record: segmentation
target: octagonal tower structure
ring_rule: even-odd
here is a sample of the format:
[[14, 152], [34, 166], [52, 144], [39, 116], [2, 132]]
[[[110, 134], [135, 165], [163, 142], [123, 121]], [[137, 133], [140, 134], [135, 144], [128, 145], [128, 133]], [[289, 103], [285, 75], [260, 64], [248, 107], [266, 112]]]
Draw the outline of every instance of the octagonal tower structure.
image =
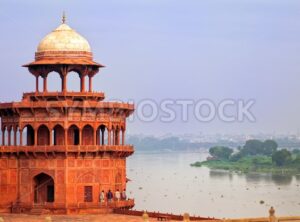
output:
[[[36, 80], [36, 92], [24, 93], [21, 102], [4, 103], [0, 104], [2, 143], [0, 147], [0, 212], [59, 213], [92, 213], [110, 212], [116, 208], [130, 208], [134, 207], [134, 201], [129, 199], [100, 203], [99, 196], [102, 189], [106, 194], [110, 189], [114, 194], [118, 189], [121, 193], [126, 187], [126, 158], [135, 152], [132, 145], [125, 145], [126, 119], [134, 110], [134, 104], [104, 101], [104, 92], [93, 92], [92, 84], [93, 78], [103, 66], [93, 61], [93, 56], [88, 41], [67, 25], [64, 16], [62, 24], [44, 38], [40, 43], [35, 54], [35, 61], [25, 65]], [[61, 80], [61, 89], [58, 93], [48, 91], [47, 77], [54, 72], [58, 73]], [[67, 77], [70, 72], [76, 72], [80, 78], [80, 92], [70, 92], [67, 88]], [[43, 87], [40, 91], [39, 79], [43, 80]], [[88, 77], [88, 86], [85, 85]]]

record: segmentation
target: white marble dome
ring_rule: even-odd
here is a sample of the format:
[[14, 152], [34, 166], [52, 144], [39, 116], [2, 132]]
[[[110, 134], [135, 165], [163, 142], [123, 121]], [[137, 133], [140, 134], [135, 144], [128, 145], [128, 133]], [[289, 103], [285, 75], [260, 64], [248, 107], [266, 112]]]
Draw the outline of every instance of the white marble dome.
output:
[[87, 40], [66, 24], [64, 23], [59, 26], [53, 31], [43, 38], [41, 42], [39, 44], [37, 49], [37, 53], [44, 52], [91, 52], [91, 48]]

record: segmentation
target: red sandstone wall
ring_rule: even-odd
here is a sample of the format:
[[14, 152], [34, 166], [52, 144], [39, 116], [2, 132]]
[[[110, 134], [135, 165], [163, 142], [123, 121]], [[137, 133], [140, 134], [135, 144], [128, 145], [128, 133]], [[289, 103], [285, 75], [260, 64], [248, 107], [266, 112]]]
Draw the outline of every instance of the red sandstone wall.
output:
[[58, 157], [56, 160], [51, 158], [47, 159], [43, 158], [33, 159], [20, 159], [20, 199], [21, 203], [32, 204], [34, 199], [34, 182], [33, 178], [37, 175], [41, 173], [47, 174], [54, 179], [55, 187], [55, 203], [65, 203], [65, 181], [64, 177], [65, 173], [65, 159]]
[[[99, 194], [103, 189], [106, 193], [110, 188], [113, 193], [117, 189], [122, 189], [126, 188], [126, 176], [125, 159], [93, 158], [78, 159], [72, 158], [68, 158], [67, 163], [67, 194], [67, 200], [68, 204], [72, 205], [84, 202], [84, 186], [93, 186], [93, 203], [99, 203]], [[116, 184], [116, 179], [118, 180], [119, 184]]]
[[17, 194], [18, 174], [17, 161], [14, 157], [10, 159], [0, 159], [0, 204], [1, 206], [10, 205], [10, 203], [16, 200]]
[[93, 203], [98, 203], [101, 190], [107, 192], [110, 188], [113, 193], [116, 189], [123, 190], [126, 186], [126, 162], [125, 158], [112, 158], [108, 156], [100, 157], [89, 156], [76, 158], [72, 157], [64, 158], [60, 156], [46, 158], [42, 156], [37, 156], [37, 158], [28, 159], [24, 157], [19, 159], [20, 171], [20, 182], [18, 179], [18, 163], [16, 158], [0, 158], [0, 205], [9, 204], [17, 201], [18, 183], [19, 182], [20, 192], [20, 202], [30, 206], [34, 201], [34, 186], [35, 184], [34, 177], [40, 173], [44, 173], [50, 176], [54, 179], [55, 195], [55, 204], [59, 204], [63, 205], [66, 203], [71, 206], [77, 206], [84, 202], [84, 186], [93, 186]]

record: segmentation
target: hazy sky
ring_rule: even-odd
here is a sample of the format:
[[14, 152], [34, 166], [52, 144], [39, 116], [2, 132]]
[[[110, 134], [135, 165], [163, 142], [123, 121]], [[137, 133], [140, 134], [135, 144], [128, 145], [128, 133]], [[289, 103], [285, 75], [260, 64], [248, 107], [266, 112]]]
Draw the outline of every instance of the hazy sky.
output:
[[32, 1], [0, 0], [0, 16], [1, 38], [0, 44], [1, 78], [0, 101], [20, 100], [23, 92], [33, 91], [35, 82], [33, 76], [21, 65], [32, 61], [37, 45], [42, 38], [60, 24], [62, 11], [66, 11], [68, 24], [85, 37], [91, 44], [95, 60], [107, 66], [94, 80], [94, 89], [105, 92], [107, 98], [127, 100], [132, 99], [137, 103], [146, 98], [159, 103], [166, 99], [191, 99], [197, 101], [205, 98], [217, 103], [225, 99], [256, 100], [251, 110], [256, 118], [256, 122], [226, 123], [216, 119], [208, 123], [201, 123], [192, 117], [186, 123], [178, 119], [169, 123], [163, 123], [158, 120], [148, 123], [136, 120], [128, 124], [128, 132], [161, 135], [167, 133], [244, 133], [273, 132], [296, 133], [300, 126], [300, 9], [300, 0], [187, 0], [183, 1], [159, 0], [132, 0], [88, 1], [70, 0]]

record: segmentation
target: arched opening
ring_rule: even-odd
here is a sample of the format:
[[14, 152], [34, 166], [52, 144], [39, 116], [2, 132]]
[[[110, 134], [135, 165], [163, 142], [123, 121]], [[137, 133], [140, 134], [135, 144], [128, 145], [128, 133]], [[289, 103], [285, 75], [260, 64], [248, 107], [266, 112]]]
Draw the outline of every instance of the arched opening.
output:
[[44, 125], [41, 125], [38, 129], [37, 137], [38, 141], [37, 140], [38, 144], [39, 145], [50, 145], [50, 132], [48, 128]]
[[23, 140], [25, 141], [24, 145], [25, 144], [28, 146], [33, 146], [34, 144], [34, 139], [35, 141], [34, 134], [34, 130], [32, 126], [31, 125], [27, 125], [24, 127], [23, 134], [23, 138], [24, 136]]
[[40, 76], [38, 76], [38, 88], [39, 86], [38, 91], [41, 92], [43, 91], [43, 78]]
[[13, 127], [10, 127], [8, 131], [8, 136], [7, 140], [8, 142], [7, 143], [9, 146], [14, 145], [14, 131]]
[[49, 92], [60, 92], [61, 90], [61, 78], [59, 73], [55, 72], [51, 72], [49, 73], [48, 74], [47, 79], [48, 87], [47, 87]]
[[41, 173], [39, 174], [33, 178], [33, 182], [34, 198], [34, 203], [41, 203], [50, 202], [54, 202], [55, 197], [54, 182], [53, 178], [50, 176], [44, 173]]
[[1, 136], [0, 143], [3, 147], [4, 144], [3, 143], [3, 130], [4, 132], [2, 125], [2, 120], [0, 116], [0, 122]]
[[3, 146], [7, 145], [7, 128], [5, 125], [2, 130], [2, 144]]
[[73, 72], [69, 72], [67, 76], [67, 91], [81, 92], [80, 91], [80, 80], [81, 82], [79, 74], [77, 72], [71, 71]]
[[85, 78], [85, 90], [86, 92], [89, 91], [89, 79], [88, 74]]
[[64, 145], [65, 143], [65, 133], [64, 129], [61, 125], [57, 125], [53, 128], [52, 133], [52, 144], [55, 145]]
[[73, 125], [69, 127], [68, 132], [68, 144], [71, 145], [79, 145], [80, 140], [79, 137], [80, 139], [79, 134], [79, 128], [75, 125]]
[[12, 136], [13, 140], [12, 138], [12, 144], [15, 145], [19, 145], [19, 128], [20, 127], [16, 126], [14, 127], [13, 128], [13, 138]]
[[3, 146], [7, 145], [7, 128], [5, 125], [2, 130], [2, 144]]
[[97, 130], [96, 137], [97, 135], [96, 141], [97, 139], [97, 145], [103, 145], [108, 144], [108, 136], [107, 131], [105, 125], [100, 125]]
[[19, 146], [20, 144], [20, 130], [18, 126], [16, 129], [16, 145]]
[[87, 125], [83, 128], [82, 133], [82, 145], [93, 145], [94, 137], [94, 131], [92, 127], [93, 126]]
[[120, 132], [120, 143], [121, 145], [125, 145], [125, 130], [122, 126]]

